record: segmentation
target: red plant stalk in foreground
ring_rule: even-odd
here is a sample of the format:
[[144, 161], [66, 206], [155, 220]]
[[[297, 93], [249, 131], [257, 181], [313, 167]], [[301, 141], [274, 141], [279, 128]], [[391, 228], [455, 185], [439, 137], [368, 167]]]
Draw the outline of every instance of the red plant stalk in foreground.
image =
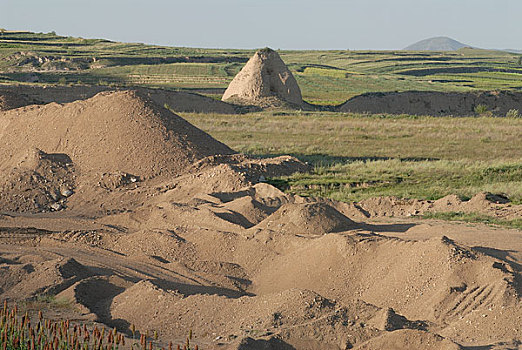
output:
[[[37, 322], [34, 327], [27, 312], [22, 316], [18, 316], [18, 308], [15, 304], [12, 309], [9, 309], [7, 301], [3, 302], [3, 307], [0, 311], [0, 350], [120, 350], [126, 348], [125, 336], [118, 333], [117, 328], [111, 329], [99, 328], [95, 325], [91, 332], [86, 325], [71, 325], [70, 320], [60, 321], [53, 321], [44, 319], [42, 311], [38, 311]], [[152, 341], [147, 342], [147, 333], [140, 336], [140, 344], [130, 344], [130, 350], [138, 350], [140, 345], [143, 350], [155, 350]], [[191, 330], [183, 349], [190, 350], [190, 340], [192, 336]], [[132, 324], [131, 330], [134, 340], [135, 328]], [[168, 350], [173, 350], [173, 343], [170, 341]], [[154, 331], [154, 339], [158, 339], [158, 332]], [[181, 350], [181, 346], [177, 344], [177, 349]], [[199, 350], [197, 344], [193, 350]]]

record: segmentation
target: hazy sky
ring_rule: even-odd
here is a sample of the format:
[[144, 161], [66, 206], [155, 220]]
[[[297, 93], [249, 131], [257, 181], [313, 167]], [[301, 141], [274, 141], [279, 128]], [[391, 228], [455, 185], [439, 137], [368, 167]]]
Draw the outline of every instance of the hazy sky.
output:
[[104, 38], [117, 41], [150, 43], [173, 46], [231, 48], [256, 48], [268, 46], [277, 49], [399, 49], [417, 41], [434, 36], [448, 36], [469, 45], [484, 48], [501, 48], [522, 49], [522, 0], [184, 0], [0, 0], [0, 27], [13, 30], [29, 30], [37, 32], [55, 31], [62, 35], [80, 36], [86, 38]]

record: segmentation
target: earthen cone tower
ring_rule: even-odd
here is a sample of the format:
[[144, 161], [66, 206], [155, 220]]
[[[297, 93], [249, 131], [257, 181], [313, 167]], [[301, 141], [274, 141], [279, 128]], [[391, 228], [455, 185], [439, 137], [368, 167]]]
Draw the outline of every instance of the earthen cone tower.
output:
[[296, 80], [277, 52], [269, 48], [265, 48], [256, 52], [253, 56], [236, 76], [230, 84], [223, 96], [221, 100], [242, 104], [265, 106], [288, 104], [299, 106], [303, 104], [301, 92]]

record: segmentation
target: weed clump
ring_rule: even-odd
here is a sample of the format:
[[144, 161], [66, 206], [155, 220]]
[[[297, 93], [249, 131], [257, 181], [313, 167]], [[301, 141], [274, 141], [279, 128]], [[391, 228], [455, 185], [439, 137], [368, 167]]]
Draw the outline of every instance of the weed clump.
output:
[[509, 118], [521, 118], [522, 116], [519, 111], [518, 109], [511, 109], [506, 113], [506, 117]]
[[478, 104], [480, 105], [475, 106], [474, 111], [477, 115], [485, 115], [488, 111], [488, 106], [487, 106], [483, 104]]
[[[140, 335], [139, 343], [135, 337], [135, 327], [131, 325], [132, 333], [132, 339], [127, 339], [125, 335], [118, 332], [116, 328], [112, 329], [93, 327], [88, 327], [84, 324], [72, 324], [69, 320], [55, 321], [44, 319], [42, 312], [38, 312], [37, 320], [33, 324], [27, 312], [23, 315], [19, 314], [18, 307], [8, 308], [8, 303], [4, 300], [3, 307], [0, 311], [0, 349], [5, 350], [116, 350], [120, 349], [143, 350], [158, 350], [148, 338], [148, 332]], [[184, 345], [176, 345], [176, 350], [198, 350], [198, 345], [191, 349], [192, 332], [191, 330]], [[170, 341], [168, 349], [173, 350], [175, 345]], [[158, 341], [158, 334], [154, 331], [154, 340]]]

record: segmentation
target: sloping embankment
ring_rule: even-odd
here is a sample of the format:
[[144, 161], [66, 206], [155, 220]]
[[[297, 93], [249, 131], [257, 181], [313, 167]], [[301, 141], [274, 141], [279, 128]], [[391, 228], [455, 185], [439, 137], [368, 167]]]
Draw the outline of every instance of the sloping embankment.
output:
[[369, 113], [374, 114], [379, 113], [400, 114], [423, 115], [442, 116], [446, 115], [461, 116], [471, 116], [476, 115], [475, 108], [480, 105], [486, 106], [487, 110], [498, 116], [505, 116], [508, 111], [512, 109], [522, 111], [522, 93], [511, 92], [507, 91], [497, 92], [448, 93], [442, 92], [434, 92], [411, 91], [407, 92], [369, 93], [360, 95], [352, 98], [337, 108], [339, 112]]

